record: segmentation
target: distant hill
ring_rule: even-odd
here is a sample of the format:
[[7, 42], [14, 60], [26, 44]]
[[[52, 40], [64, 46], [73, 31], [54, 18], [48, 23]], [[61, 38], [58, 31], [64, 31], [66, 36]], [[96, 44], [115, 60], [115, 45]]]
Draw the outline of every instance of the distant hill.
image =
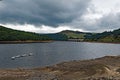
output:
[[85, 37], [83, 37], [87, 34], [86, 33], [77, 31], [67, 30], [62, 31], [57, 33], [51, 34], [44, 34], [46, 35], [53, 39], [54, 40], [62, 41], [66, 41], [70, 39], [85, 39]]
[[65, 30], [63, 31], [61, 31], [60, 34], [64, 34], [65, 35], [70, 39], [81, 38], [82, 39], [86, 38], [84, 37], [86, 34], [87, 33], [77, 31]]
[[120, 42], [120, 29], [117, 29], [117, 30], [106, 32], [108, 31], [106, 31], [102, 33], [94, 34], [90, 36], [86, 36], [85, 41], [91, 41], [104, 42]]
[[35, 33], [22, 31], [10, 29], [3, 26], [0, 26], [0, 41], [23, 41], [32, 40], [39, 41], [50, 40], [50, 38], [49, 37], [44, 35], [40, 35]]
[[50, 34], [40, 34], [29, 32], [22, 31], [10, 29], [3, 26], [0, 26], [0, 41], [25, 41], [29, 40], [38, 41], [53, 40], [58, 41], [66, 41], [70, 40], [75, 41], [83, 41], [98, 42], [120, 42], [120, 29], [119, 29], [112, 31], [106, 32], [108, 31], [106, 31], [102, 33], [93, 33], [81, 32], [77, 31], [65, 30], [58, 33]]
[[68, 40], [79, 41], [89, 41], [102, 42], [120, 42], [120, 29], [117, 29], [117, 30], [106, 32], [108, 31], [106, 31], [102, 33], [94, 33], [82, 32], [76, 31], [66, 30], [59, 32], [59, 34], [63, 34], [67, 36]]

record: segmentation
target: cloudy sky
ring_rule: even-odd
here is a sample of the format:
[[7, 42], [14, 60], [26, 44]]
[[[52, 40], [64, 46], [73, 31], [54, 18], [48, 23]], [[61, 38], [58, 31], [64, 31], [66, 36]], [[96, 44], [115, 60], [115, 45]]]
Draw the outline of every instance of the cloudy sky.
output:
[[19, 30], [29, 31], [33, 32], [42, 33], [53, 33], [68, 29], [69, 30], [87, 31], [94, 32], [102, 32], [106, 30], [108, 31], [120, 28], [120, 0], [3, 0], [1, 1], [0, 2], [0, 25], [3, 25], [7, 27]]

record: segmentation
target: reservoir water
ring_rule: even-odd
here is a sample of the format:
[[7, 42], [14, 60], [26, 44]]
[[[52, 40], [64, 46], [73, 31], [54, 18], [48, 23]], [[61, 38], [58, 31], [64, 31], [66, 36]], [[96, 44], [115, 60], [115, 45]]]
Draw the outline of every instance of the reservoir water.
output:
[[[21, 44], [0, 44], [0, 68], [29, 68], [42, 67], [47, 66], [66, 61], [79, 60], [91, 59], [105, 56], [110, 55], [120, 55], [120, 44], [115, 44], [101, 43], [97, 43], [79, 42], [64, 42], [55, 41], [57, 42], [45, 43], [39, 43]], [[25, 54], [30, 54], [28, 53], [33, 53], [33, 55], [31, 56], [24, 57], [18, 58], [14, 60], [11, 59], [12, 56], [20, 55]]]

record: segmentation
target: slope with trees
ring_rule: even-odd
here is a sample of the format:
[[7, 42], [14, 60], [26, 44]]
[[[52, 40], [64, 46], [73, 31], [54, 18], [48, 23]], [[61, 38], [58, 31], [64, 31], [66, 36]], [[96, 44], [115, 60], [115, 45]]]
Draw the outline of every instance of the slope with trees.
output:
[[86, 35], [85, 41], [90, 41], [103, 42], [116, 42], [114, 43], [118, 42], [119, 44], [120, 40], [120, 29], [119, 29], [112, 31], [107, 31], [109, 32], [106, 31], [102, 33], [100, 33], [94, 34], [90, 36]]
[[30, 40], [35, 41], [39, 41], [50, 40], [50, 38], [48, 36], [36, 34], [37, 33], [28, 32], [15, 30], [11, 29], [1, 26], [0, 27], [0, 41], [26, 41]]

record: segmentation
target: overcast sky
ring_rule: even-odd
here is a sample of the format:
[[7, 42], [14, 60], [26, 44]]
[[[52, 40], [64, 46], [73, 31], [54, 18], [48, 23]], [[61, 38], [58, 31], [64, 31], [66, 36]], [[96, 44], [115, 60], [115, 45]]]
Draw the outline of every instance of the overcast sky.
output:
[[53, 33], [68, 29], [69, 30], [87, 31], [94, 32], [100, 32], [112, 30], [120, 28], [120, 0], [4, 0], [0, 1], [0, 24], [10, 28], [21, 30], [34, 32], [41, 33]]

